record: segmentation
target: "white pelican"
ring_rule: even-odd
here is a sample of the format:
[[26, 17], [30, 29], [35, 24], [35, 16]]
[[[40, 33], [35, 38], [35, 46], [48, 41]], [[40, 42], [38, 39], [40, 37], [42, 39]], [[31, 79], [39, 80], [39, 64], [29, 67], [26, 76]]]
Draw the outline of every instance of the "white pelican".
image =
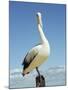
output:
[[25, 57], [23, 63], [22, 62], [23, 68], [22, 74], [24, 77], [24, 75], [29, 73], [30, 72], [34, 69], [36, 68], [36, 69], [39, 75], [38, 67], [46, 60], [47, 60], [48, 57], [50, 53], [50, 48], [49, 43], [44, 34], [42, 28], [43, 28], [42, 23], [42, 19], [41, 14], [39, 11], [37, 14], [38, 27], [39, 35], [40, 33], [41, 43], [40, 41], [41, 44], [36, 46], [31, 49], [30, 50]]

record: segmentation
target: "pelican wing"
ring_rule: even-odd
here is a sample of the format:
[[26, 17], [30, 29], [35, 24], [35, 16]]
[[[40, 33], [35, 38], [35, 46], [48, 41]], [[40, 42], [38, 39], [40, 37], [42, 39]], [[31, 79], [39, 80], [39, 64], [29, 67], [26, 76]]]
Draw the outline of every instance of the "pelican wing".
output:
[[27, 68], [34, 59], [38, 54], [39, 52], [40, 47], [41, 49], [41, 45], [37, 45], [39, 46], [36, 46], [29, 51], [25, 57], [23, 62], [22, 65], [24, 65], [24, 69]]

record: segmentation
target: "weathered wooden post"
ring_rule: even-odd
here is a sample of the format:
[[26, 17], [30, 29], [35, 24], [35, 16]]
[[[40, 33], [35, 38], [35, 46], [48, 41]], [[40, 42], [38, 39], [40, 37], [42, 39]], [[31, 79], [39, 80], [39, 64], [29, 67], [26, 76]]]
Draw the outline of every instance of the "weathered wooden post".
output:
[[41, 74], [40, 78], [38, 75], [36, 78], [36, 87], [45, 87], [45, 79]]

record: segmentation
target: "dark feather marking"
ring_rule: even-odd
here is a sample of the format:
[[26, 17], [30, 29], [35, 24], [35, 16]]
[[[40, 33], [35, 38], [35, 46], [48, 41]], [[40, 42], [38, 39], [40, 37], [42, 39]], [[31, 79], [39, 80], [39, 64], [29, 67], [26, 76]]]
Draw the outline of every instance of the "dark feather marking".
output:
[[26, 62], [26, 58], [28, 54], [28, 52], [25, 57], [23, 62], [22, 63], [23, 66]]
[[26, 56], [24, 59], [23, 65], [24, 65], [23, 69], [25, 70], [30, 64], [37, 55], [39, 53], [37, 53], [32, 57], [30, 58], [30, 62], [25, 62], [27, 61], [26, 58], [28, 54], [28, 52]]

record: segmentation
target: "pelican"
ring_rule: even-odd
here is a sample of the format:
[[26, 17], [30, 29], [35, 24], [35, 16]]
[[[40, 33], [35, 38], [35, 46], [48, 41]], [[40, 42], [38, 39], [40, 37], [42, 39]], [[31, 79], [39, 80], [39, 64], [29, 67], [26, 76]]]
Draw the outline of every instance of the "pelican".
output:
[[29, 73], [34, 69], [37, 69], [35, 70], [39, 73], [37, 74], [40, 74], [38, 68], [43, 62], [47, 60], [47, 59], [50, 54], [50, 48], [49, 43], [43, 32], [42, 18], [41, 13], [39, 12], [37, 12], [36, 17], [37, 15], [38, 29], [38, 33], [39, 31], [41, 41], [39, 45], [36, 46], [29, 50], [29, 51], [26, 55], [22, 64], [23, 65], [23, 69], [22, 74], [23, 76]]

